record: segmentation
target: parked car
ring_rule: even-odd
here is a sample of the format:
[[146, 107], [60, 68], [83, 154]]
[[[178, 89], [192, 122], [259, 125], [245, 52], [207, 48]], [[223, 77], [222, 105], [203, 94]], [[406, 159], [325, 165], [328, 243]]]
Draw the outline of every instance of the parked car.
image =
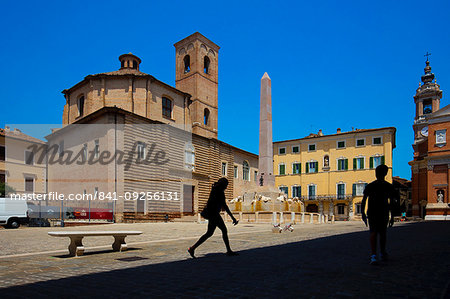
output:
[[28, 212], [27, 201], [18, 199], [0, 198], [0, 224], [6, 228], [18, 228], [21, 224], [25, 224], [29, 222]]

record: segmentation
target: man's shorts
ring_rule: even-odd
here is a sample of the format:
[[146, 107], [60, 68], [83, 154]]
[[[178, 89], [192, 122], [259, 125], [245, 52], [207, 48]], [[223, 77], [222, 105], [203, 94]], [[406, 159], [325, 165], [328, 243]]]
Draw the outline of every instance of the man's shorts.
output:
[[385, 232], [387, 228], [389, 220], [388, 219], [380, 218], [382, 219], [377, 218], [373, 219], [369, 218], [368, 220], [370, 232]]

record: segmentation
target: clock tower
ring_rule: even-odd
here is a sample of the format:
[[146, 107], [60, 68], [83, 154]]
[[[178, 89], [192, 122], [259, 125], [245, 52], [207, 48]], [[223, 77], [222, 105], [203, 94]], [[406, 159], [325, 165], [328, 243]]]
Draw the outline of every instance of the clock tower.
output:
[[414, 159], [408, 163], [411, 167], [411, 176], [412, 198], [411, 203], [412, 215], [421, 217], [427, 220], [441, 220], [450, 219], [447, 215], [450, 215], [449, 201], [450, 171], [450, 157], [448, 153], [450, 150], [450, 144], [447, 137], [450, 130], [450, 104], [440, 109], [440, 103], [443, 93], [436, 81], [428, 59], [428, 52], [425, 70], [425, 74], [421, 78], [421, 82], [415, 93], [414, 99], [416, 106], [416, 113], [413, 126], [414, 134], [414, 141], [413, 145], [414, 153]]
[[431, 67], [428, 58], [429, 53], [427, 56], [426, 66], [424, 69], [425, 74], [421, 76], [421, 81], [414, 97], [414, 101], [416, 106], [416, 110], [413, 128], [415, 138], [413, 147], [427, 140], [428, 134], [428, 122], [427, 120], [432, 113], [440, 109], [440, 101], [442, 97], [442, 90], [440, 90], [440, 86], [436, 83], [435, 75], [431, 71]]

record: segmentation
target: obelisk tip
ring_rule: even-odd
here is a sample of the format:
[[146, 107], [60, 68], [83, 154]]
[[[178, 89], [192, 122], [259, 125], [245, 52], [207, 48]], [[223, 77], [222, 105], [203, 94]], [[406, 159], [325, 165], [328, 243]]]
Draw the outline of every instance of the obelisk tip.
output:
[[270, 78], [267, 72], [265, 72], [262, 78], [262, 79], [266, 79], [266, 78], [270, 80]]

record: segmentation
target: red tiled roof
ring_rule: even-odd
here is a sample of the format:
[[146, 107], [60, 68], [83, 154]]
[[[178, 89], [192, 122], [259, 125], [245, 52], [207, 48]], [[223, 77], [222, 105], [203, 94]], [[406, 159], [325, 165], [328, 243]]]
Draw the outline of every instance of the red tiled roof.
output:
[[0, 135], [6, 137], [18, 139], [35, 143], [45, 144], [45, 142], [39, 139], [28, 135], [24, 133], [17, 129], [11, 130], [6, 130], [2, 128], [0, 128]]
[[149, 74], [133, 69], [124, 68], [116, 71], [100, 73], [91, 75], [88, 76], [94, 76], [92, 77], [99, 76], [105, 76], [103, 75], [110, 76], [114, 76], [129, 75], [144, 76], [148, 76]]

